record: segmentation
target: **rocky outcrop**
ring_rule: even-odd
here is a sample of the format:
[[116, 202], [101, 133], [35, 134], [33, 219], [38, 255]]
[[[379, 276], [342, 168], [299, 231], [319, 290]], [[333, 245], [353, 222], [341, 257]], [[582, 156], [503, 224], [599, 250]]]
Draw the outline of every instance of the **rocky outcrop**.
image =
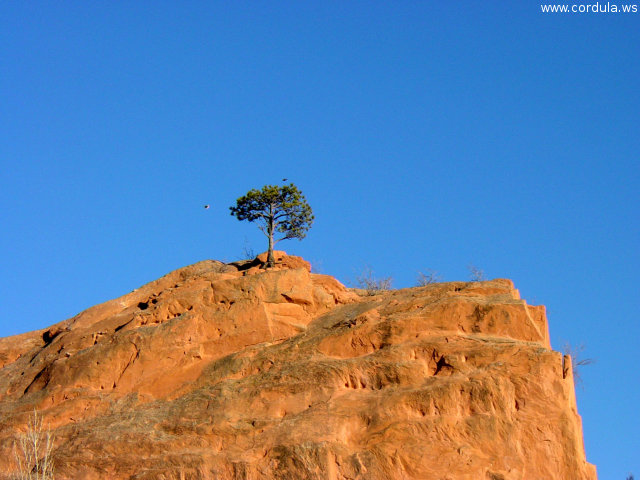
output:
[[596, 479], [595, 468], [585, 460], [580, 419], [576, 409], [570, 361], [550, 348], [544, 308], [527, 305], [509, 280], [447, 283], [361, 296], [329, 276], [312, 274], [306, 261], [276, 251], [277, 267], [267, 270], [261, 268], [265, 258], [231, 264], [206, 261], [175, 271], [122, 297], [97, 306], [45, 330], [0, 339], [0, 471], [12, 470], [12, 442], [26, 427], [28, 415], [36, 408], [55, 434], [54, 459], [57, 479], [487, 479], [491, 480]]

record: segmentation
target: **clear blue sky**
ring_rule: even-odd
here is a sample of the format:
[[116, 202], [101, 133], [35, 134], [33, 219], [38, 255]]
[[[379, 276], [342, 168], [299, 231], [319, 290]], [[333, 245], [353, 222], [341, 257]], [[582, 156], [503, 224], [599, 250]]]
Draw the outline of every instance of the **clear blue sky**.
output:
[[276, 2], [20, 2], [0, 0], [0, 260], [0, 337], [37, 329], [65, 319], [94, 304], [117, 297], [176, 268], [208, 258], [232, 261], [241, 256], [245, 246], [261, 252], [267, 243], [255, 226], [234, 220], [227, 208], [247, 190], [287, 178], [304, 191], [317, 219], [306, 240], [283, 242], [278, 247], [312, 261], [318, 269], [348, 283], [367, 263], [381, 276], [393, 275], [396, 287], [413, 286], [418, 270], [434, 269], [446, 280], [468, 280], [467, 264], [475, 264], [491, 278], [510, 277], [529, 302], [547, 305], [553, 348], [583, 344], [597, 363], [583, 368], [584, 390], [577, 391], [588, 459], [598, 466], [600, 479], [624, 480], [630, 471], [640, 476], [639, 286], [640, 14], [542, 14], [537, 2]]

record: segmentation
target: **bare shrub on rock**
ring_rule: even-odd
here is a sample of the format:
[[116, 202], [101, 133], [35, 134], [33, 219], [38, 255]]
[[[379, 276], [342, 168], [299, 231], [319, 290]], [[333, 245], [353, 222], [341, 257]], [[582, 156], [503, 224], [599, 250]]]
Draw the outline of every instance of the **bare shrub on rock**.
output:
[[17, 470], [8, 477], [12, 480], [54, 480], [53, 449], [53, 437], [50, 431], [44, 428], [42, 416], [34, 410], [33, 414], [29, 419], [26, 432], [20, 434], [14, 444], [14, 459]]
[[429, 269], [424, 272], [420, 271], [418, 274], [417, 281], [416, 285], [421, 287], [422, 286], [426, 286], [431, 284], [441, 282], [441, 276], [434, 270]]
[[472, 264], [469, 264], [467, 267], [468, 270], [470, 275], [470, 280], [473, 282], [477, 282], [486, 281], [487, 279], [483, 270]]
[[576, 348], [569, 343], [565, 343], [563, 349], [563, 353], [571, 357], [572, 372], [575, 384], [579, 385], [584, 389], [584, 384], [581, 375], [581, 367], [595, 363], [595, 359], [589, 358], [582, 358], [582, 353], [584, 352], [585, 348], [584, 344], [579, 344]]
[[381, 292], [390, 290], [392, 288], [393, 280], [392, 276], [380, 278], [375, 277], [373, 269], [369, 266], [366, 266], [363, 270], [361, 274], [356, 277], [355, 282], [356, 287], [366, 290], [367, 294], [374, 295]]

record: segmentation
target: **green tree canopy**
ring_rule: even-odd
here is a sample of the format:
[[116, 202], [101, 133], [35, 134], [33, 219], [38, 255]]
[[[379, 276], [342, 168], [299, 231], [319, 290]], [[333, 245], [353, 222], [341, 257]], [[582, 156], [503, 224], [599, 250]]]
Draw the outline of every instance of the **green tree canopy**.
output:
[[[300, 240], [305, 237], [313, 222], [314, 218], [312, 211], [304, 196], [293, 183], [284, 186], [266, 185], [260, 190], [252, 189], [245, 195], [237, 199], [235, 206], [230, 207], [231, 215], [242, 221], [257, 222], [259, 228], [268, 238], [268, 248], [267, 267], [273, 266], [275, 262], [273, 248], [276, 243], [282, 240], [296, 238]], [[275, 238], [275, 234], [282, 234], [281, 238]]]

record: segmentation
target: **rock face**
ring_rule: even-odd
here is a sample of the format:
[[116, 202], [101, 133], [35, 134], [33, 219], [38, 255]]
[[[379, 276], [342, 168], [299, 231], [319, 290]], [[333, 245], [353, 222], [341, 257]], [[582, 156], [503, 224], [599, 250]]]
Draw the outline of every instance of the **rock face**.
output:
[[596, 468], [585, 461], [580, 418], [577, 413], [570, 359], [550, 349], [544, 307], [527, 306], [509, 280], [445, 283], [362, 296], [328, 276], [312, 274], [306, 261], [276, 251], [278, 265], [273, 270], [260, 269], [261, 260], [228, 264], [208, 260], [173, 272], [122, 297], [91, 308], [46, 330], [0, 339], [0, 473], [6, 479], [13, 466], [12, 444], [35, 407], [55, 434], [54, 458], [57, 479], [273, 479], [596, 480]]

